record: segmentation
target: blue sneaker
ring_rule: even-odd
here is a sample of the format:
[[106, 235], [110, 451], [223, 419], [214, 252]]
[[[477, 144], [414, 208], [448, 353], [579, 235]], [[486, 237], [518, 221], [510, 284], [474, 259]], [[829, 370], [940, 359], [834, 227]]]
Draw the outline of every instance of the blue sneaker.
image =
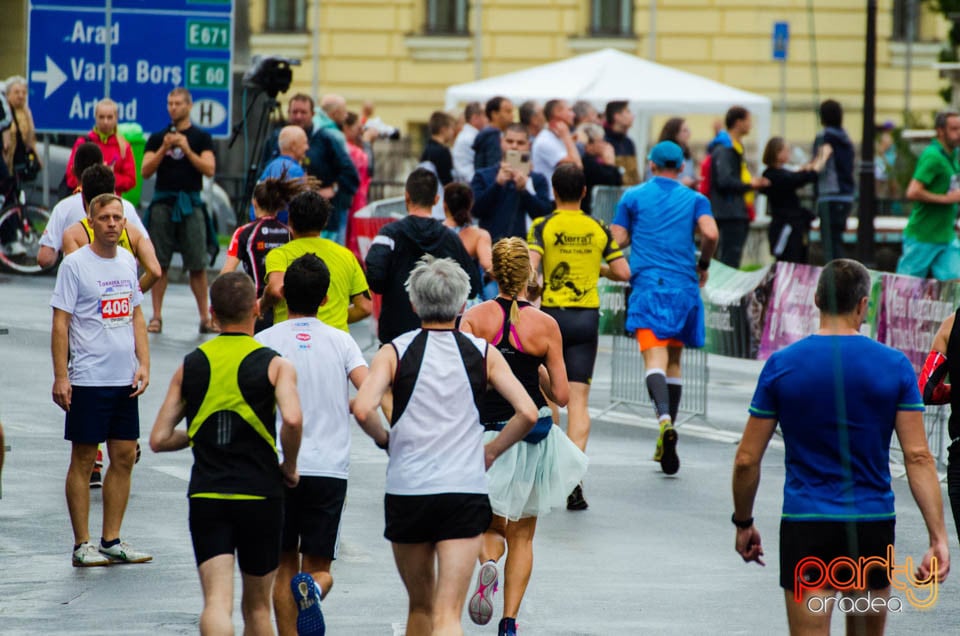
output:
[[298, 573], [291, 581], [291, 589], [298, 608], [297, 627], [298, 636], [325, 636], [325, 624], [320, 605], [320, 592], [309, 573]]
[[498, 636], [517, 636], [517, 629], [516, 620], [513, 618], [504, 618], [499, 622], [498, 632]]

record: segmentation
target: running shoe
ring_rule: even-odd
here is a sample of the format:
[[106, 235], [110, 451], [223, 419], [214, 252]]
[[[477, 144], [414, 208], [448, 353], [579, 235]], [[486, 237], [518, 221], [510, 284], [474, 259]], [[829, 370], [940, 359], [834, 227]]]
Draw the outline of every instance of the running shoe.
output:
[[297, 628], [298, 636], [325, 636], [325, 624], [320, 605], [320, 591], [311, 575], [303, 572], [293, 577], [290, 584], [294, 599], [298, 607]]
[[111, 559], [100, 553], [96, 546], [88, 542], [84, 542], [73, 551], [72, 560], [73, 567], [87, 567], [106, 566], [111, 564]]
[[677, 433], [671, 423], [666, 423], [661, 429], [660, 435], [658, 441], [658, 448], [660, 451], [660, 456], [658, 460], [664, 473], [668, 475], [672, 475], [678, 472], [680, 465], [680, 461], [676, 449], [678, 438]]
[[498, 571], [496, 563], [491, 560], [481, 565], [478, 576], [477, 589], [469, 601], [468, 610], [471, 620], [477, 625], [486, 625], [490, 621], [494, 611], [493, 602], [493, 595], [498, 589]]
[[107, 557], [112, 561], [118, 563], [142, 563], [151, 561], [153, 557], [147, 553], [136, 550], [126, 542], [121, 541], [109, 547], [105, 547], [101, 542], [99, 552]]
[[583, 495], [582, 488], [582, 484], [578, 484], [570, 494], [567, 499], [567, 509], [573, 511], [579, 511], [588, 509], [588, 504]]
[[498, 636], [517, 636], [517, 626], [515, 618], [504, 618], [499, 622], [498, 632]]

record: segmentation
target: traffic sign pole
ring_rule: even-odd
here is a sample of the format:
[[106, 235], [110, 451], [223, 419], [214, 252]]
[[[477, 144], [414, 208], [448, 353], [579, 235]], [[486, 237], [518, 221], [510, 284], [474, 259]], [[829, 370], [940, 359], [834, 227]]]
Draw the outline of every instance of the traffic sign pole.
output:
[[[112, 46], [110, 37], [112, 22], [112, 0], [106, 0], [105, 13], [105, 28], [107, 36], [104, 39], [104, 51], [105, 69], [111, 69], [111, 50]], [[111, 84], [111, 72], [104, 72], [104, 97], [109, 99]]]

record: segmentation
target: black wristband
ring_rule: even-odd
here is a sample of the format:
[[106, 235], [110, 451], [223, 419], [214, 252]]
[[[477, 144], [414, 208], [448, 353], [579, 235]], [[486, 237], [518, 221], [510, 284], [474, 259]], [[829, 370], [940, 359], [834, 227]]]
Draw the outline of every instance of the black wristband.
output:
[[389, 432], [387, 432], [387, 438], [385, 443], [381, 445], [380, 443], [375, 441], [375, 445], [379, 448], [386, 451], [389, 447]]
[[697, 264], [697, 268], [703, 271], [707, 271], [710, 266], [710, 260], [701, 258]]
[[740, 521], [735, 518], [735, 513], [731, 515], [731, 521], [737, 528], [742, 529], [747, 529], [754, 525], [754, 521], [753, 516], [746, 520]]

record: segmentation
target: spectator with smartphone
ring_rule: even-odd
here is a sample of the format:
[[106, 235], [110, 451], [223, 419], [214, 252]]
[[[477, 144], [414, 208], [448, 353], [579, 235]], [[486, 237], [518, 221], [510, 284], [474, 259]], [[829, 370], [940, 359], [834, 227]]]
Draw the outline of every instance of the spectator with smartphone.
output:
[[510, 124], [501, 141], [501, 147], [505, 160], [496, 165], [478, 170], [471, 183], [475, 201], [472, 215], [479, 220], [479, 226], [490, 233], [493, 242], [508, 237], [526, 237], [528, 219], [538, 218], [554, 211], [546, 176], [531, 170], [530, 140], [526, 127], [521, 124]]

